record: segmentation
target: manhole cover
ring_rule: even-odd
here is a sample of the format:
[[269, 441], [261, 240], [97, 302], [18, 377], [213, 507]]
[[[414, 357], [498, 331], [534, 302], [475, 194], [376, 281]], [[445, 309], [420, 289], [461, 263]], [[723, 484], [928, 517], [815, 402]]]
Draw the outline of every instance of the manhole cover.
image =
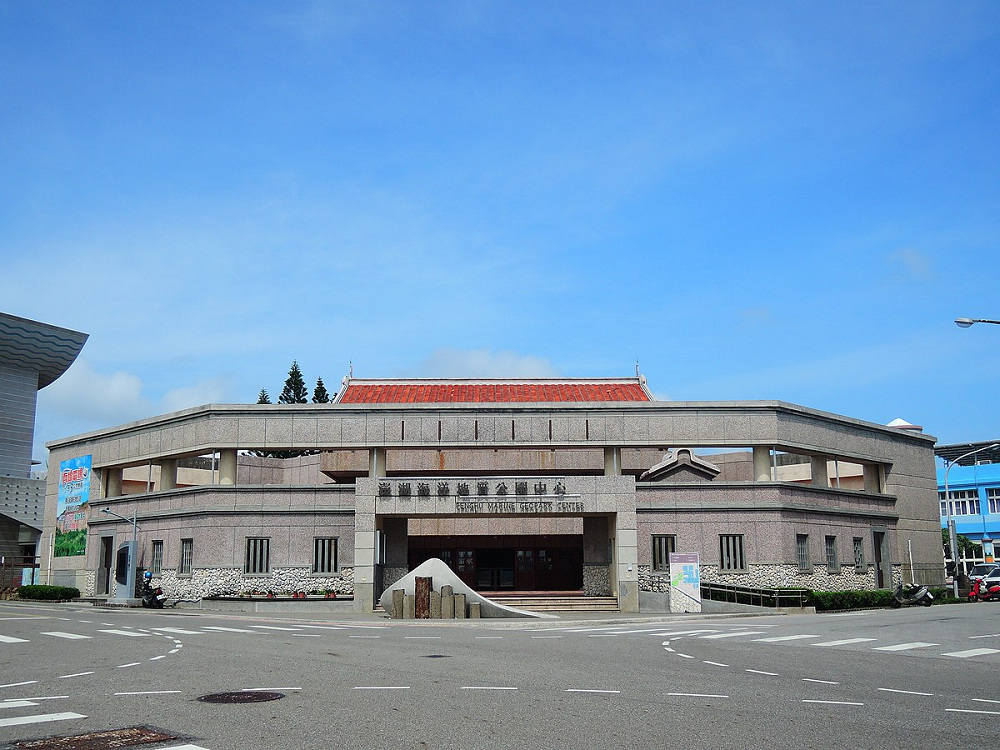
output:
[[145, 744], [149, 744], [178, 739], [178, 736], [153, 730], [147, 727], [138, 726], [114, 730], [107, 730], [63, 737], [18, 742], [13, 745], [18, 748], [30, 748], [36, 750], [108, 750]]
[[448, 655], [436, 654], [433, 654], [429, 655], [425, 655], [424, 658], [452, 658]]
[[203, 702], [225, 704], [237, 704], [263, 702], [277, 700], [285, 697], [283, 693], [264, 691], [240, 691], [238, 692], [228, 692], [212, 694], [198, 697], [197, 700]]

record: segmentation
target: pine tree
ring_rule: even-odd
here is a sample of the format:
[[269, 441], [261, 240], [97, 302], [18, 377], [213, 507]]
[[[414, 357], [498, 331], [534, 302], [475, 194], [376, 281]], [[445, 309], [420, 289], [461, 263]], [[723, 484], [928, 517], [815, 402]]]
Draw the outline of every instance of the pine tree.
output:
[[293, 360], [278, 403], [283, 404], [308, 403], [308, 392], [300, 369], [297, 363], [298, 362]]
[[321, 376], [317, 380], [312, 399], [312, 403], [330, 403], [331, 400], [328, 392], [323, 382]]
[[257, 404], [272, 404], [270, 397], [266, 389], [262, 388], [260, 391], [257, 402]]

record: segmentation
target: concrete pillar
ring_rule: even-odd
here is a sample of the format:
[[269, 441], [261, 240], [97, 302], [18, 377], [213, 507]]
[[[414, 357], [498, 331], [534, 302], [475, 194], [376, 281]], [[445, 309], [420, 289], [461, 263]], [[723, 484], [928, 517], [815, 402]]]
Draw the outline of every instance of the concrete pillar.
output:
[[159, 462], [160, 469], [158, 490], [171, 490], [177, 487], [177, 459], [164, 459]]
[[373, 478], [386, 477], [386, 448], [371, 448], [369, 451], [369, 476]]
[[823, 487], [829, 487], [828, 460], [826, 456], [816, 456], [814, 455], [810, 457], [811, 461], [811, 484]]
[[430, 610], [430, 619], [442, 619], [442, 602], [441, 593], [436, 591], [431, 591], [429, 600]]
[[455, 599], [452, 585], [444, 585], [441, 589], [441, 619], [454, 619], [455, 615]]
[[237, 466], [237, 451], [234, 449], [226, 449], [219, 451], [219, 485], [232, 486], [236, 484]]
[[122, 494], [122, 483], [123, 469], [116, 467], [109, 467], [105, 469], [105, 497], [120, 497]]
[[621, 449], [617, 447], [604, 447], [605, 476], [622, 476]]
[[610, 552], [610, 540], [613, 532], [607, 516], [584, 516], [583, 521], [583, 555], [584, 581], [588, 580], [587, 571], [592, 568], [607, 571], [608, 589], [603, 591], [591, 590], [586, 591], [586, 595], [614, 595], [615, 591], [613, 584], [615, 577]]
[[390, 614], [390, 618], [401, 619], [403, 614], [403, 606], [405, 591], [402, 589], [396, 589], [392, 591], [392, 604], [391, 602], [392, 611]]
[[881, 484], [881, 467], [877, 464], [863, 464], [864, 490], [866, 493], [881, 494], [883, 490]]
[[760, 482], [772, 481], [770, 448], [766, 446], [753, 446], [753, 466], [754, 480]]
[[454, 609], [455, 619], [467, 619], [466, 594], [454, 594]]

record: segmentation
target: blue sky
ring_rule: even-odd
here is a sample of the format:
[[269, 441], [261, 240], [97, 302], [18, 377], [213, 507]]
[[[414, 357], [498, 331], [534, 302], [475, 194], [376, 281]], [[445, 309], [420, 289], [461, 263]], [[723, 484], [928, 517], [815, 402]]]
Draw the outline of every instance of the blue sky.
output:
[[47, 440], [205, 402], [253, 402], [262, 386], [276, 399], [293, 358], [311, 386], [319, 375], [333, 392], [353, 361], [355, 376], [628, 376], [638, 363], [658, 397], [681, 400], [778, 399], [881, 423], [901, 416], [947, 442], [1000, 438], [1000, 326], [955, 327], [955, 316], [1000, 318], [1000, 3], [897, 2], [655, 3], [558, 2], [260, 3], [29, 3], [0, 0], [0, 310], [90, 333], [81, 358], [63, 378], [39, 394], [36, 459]]

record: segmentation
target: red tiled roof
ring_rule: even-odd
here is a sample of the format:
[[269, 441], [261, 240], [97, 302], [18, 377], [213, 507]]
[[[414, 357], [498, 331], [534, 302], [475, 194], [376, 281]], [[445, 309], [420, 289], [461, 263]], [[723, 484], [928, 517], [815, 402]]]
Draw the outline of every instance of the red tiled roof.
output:
[[338, 403], [366, 403], [504, 403], [527, 402], [646, 402], [651, 400], [638, 381], [581, 382], [555, 382], [453, 383], [421, 382], [379, 383], [350, 382]]

